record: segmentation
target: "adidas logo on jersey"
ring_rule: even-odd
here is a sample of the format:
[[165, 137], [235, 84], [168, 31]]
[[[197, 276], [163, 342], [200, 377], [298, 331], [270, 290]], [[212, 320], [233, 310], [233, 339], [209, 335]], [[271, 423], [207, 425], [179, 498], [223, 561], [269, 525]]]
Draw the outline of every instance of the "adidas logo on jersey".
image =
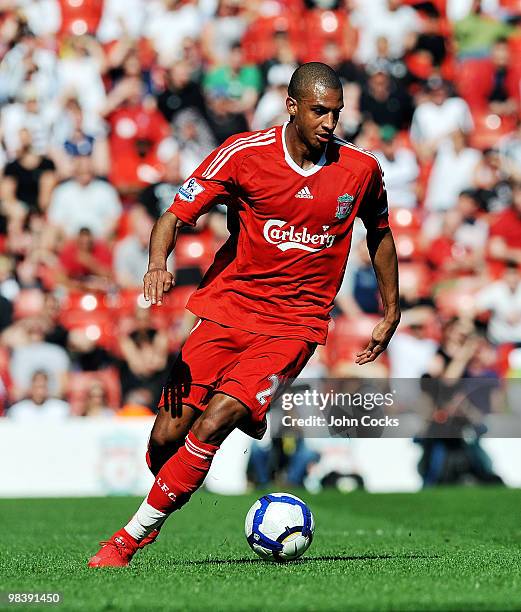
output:
[[300, 198], [311, 199], [314, 197], [307, 186], [305, 186], [305, 187], [298, 191], [295, 195], [296, 198]]

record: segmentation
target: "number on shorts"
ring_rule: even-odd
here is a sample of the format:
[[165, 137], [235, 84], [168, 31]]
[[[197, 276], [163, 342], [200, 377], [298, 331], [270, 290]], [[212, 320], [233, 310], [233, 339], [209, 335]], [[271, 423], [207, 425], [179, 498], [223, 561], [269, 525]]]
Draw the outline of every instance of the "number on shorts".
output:
[[271, 396], [277, 389], [279, 385], [279, 380], [278, 376], [273, 374], [268, 377], [268, 381], [271, 383], [270, 387], [264, 390], [257, 393], [256, 398], [261, 405], [263, 405], [267, 402], [267, 398]]

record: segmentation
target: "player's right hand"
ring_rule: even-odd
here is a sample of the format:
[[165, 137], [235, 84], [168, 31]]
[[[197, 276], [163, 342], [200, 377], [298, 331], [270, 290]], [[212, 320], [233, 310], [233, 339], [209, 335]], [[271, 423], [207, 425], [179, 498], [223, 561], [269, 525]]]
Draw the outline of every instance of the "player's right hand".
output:
[[159, 268], [151, 268], [144, 276], [144, 297], [146, 301], [151, 301], [152, 305], [156, 304], [161, 306], [163, 299], [163, 294], [171, 289], [174, 284], [173, 275], [165, 269]]

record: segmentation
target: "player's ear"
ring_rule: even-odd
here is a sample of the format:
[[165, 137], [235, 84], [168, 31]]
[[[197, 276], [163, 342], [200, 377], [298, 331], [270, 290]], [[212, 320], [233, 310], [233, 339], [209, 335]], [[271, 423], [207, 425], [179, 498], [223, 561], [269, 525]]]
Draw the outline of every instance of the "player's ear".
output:
[[294, 117], [296, 115], [297, 109], [297, 100], [289, 96], [286, 99], [286, 106], [288, 113], [290, 117]]

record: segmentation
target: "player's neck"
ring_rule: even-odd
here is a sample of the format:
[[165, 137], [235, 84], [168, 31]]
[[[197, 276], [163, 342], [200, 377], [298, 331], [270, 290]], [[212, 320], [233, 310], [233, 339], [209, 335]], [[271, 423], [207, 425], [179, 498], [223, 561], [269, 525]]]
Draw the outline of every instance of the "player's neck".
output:
[[288, 123], [284, 134], [286, 147], [287, 151], [295, 163], [303, 169], [306, 170], [317, 164], [322, 156], [323, 151], [316, 151], [310, 150], [300, 138], [294, 124], [292, 122]]

